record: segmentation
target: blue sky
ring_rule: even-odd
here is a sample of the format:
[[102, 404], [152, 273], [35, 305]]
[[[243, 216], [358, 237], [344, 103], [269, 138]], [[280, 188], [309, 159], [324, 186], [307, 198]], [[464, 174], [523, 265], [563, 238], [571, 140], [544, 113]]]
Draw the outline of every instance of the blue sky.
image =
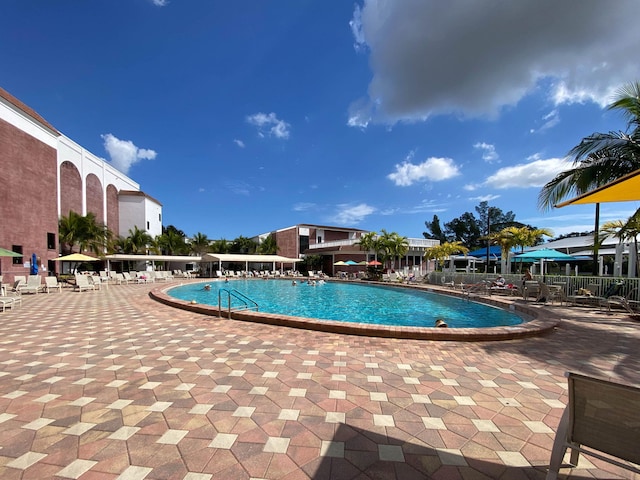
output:
[[[518, 221], [553, 230], [556, 235], [593, 229], [593, 205], [541, 211], [536, 207], [540, 187], [568, 166], [565, 154], [588, 134], [627, 128], [621, 115], [603, 109], [622, 85], [640, 80], [639, 35], [636, 0], [534, 0], [518, 2], [455, 0], [354, 1], [264, 0], [93, 0], [87, 3], [68, 0], [5, 0], [0, 3], [0, 86], [34, 109], [69, 138], [120, 168], [163, 204], [164, 221], [192, 235], [199, 231], [214, 239], [254, 235], [300, 223], [343, 226], [379, 231], [383, 228], [410, 237], [422, 237], [424, 222], [438, 215], [443, 224], [476, 207], [483, 199], [505, 211], [513, 210]], [[627, 218], [639, 205], [623, 203], [602, 205], [602, 221]]]

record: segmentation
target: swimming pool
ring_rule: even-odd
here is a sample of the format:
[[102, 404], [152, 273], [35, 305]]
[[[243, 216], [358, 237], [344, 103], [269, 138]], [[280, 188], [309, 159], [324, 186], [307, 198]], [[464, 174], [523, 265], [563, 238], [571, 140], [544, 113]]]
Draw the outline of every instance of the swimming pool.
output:
[[[353, 283], [329, 282], [313, 286], [299, 282], [294, 286], [290, 280], [253, 280], [234, 280], [228, 283], [217, 281], [205, 282], [212, 286], [210, 292], [203, 289], [204, 283], [198, 283], [172, 288], [167, 292], [170, 296], [184, 301], [217, 306], [220, 289], [237, 290], [257, 303], [261, 312], [352, 323], [414, 327], [433, 327], [437, 319], [444, 319], [450, 328], [481, 328], [520, 325], [524, 319], [513, 312], [471, 301], [425, 291], [387, 286], [367, 285]], [[222, 304], [226, 309], [228, 295], [223, 291]], [[232, 299], [232, 307], [238, 307], [242, 305], [239, 301]]]

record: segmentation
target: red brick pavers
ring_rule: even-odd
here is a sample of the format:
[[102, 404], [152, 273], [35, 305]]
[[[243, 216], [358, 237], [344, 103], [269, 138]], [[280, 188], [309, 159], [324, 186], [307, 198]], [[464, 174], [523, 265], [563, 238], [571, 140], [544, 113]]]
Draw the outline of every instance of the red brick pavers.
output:
[[[497, 342], [444, 342], [352, 336], [217, 319], [174, 309], [149, 299], [150, 285], [113, 285], [100, 291], [25, 295], [23, 307], [0, 314], [0, 479], [78, 478], [83, 479], [414, 479], [544, 479], [556, 427], [566, 401], [565, 371], [570, 370], [640, 384], [640, 325], [622, 314], [611, 315], [587, 309], [548, 306], [563, 317], [556, 331], [544, 336]], [[633, 478], [631, 473], [582, 455], [579, 468], [560, 471], [569, 478]]]

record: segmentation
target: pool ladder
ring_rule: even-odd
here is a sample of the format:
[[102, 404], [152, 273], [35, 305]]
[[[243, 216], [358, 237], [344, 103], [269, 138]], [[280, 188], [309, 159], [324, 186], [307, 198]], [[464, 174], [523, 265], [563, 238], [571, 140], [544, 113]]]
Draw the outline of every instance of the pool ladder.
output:
[[[226, 293], [227, 299], [228, 318], [231, 319], [231, 311], [248, 310], [259, 310], [259, 306], [256, 302], [237, 290], [221, 288], [218, 293], [218, 314], [221, 318], [222, 306], [222, 298], [223, 292]], [[231, 303], [232, 297], [241, 302], [242, 305], [232, 308]]]

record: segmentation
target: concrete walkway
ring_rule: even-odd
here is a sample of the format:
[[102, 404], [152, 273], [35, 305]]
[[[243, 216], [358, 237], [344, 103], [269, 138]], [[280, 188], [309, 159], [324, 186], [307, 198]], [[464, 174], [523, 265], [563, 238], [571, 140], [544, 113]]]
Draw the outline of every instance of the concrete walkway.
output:
[[[510, 341], [475, 343], [385, 339], [314, 332], [211, 318], [166, 307], [148, 298], [149, 285], [113, 285], [100, 291], [24, 295], [23, 307], [0, 313], [0, 478], [7, 479], [281, 479], [544, 479], [556, 428], [566, 402], [565, 371], [569, 370], [640, 384], [640, 324], [621, 314], [610, 315], [588, 309], [545, 306], [559, 312], [563, 319], [557, 331], [546, 336]], [[582, 455], [579, 468], [560, 470], [571, 479], [603, 479], [634, 478], [631, 473]]]

